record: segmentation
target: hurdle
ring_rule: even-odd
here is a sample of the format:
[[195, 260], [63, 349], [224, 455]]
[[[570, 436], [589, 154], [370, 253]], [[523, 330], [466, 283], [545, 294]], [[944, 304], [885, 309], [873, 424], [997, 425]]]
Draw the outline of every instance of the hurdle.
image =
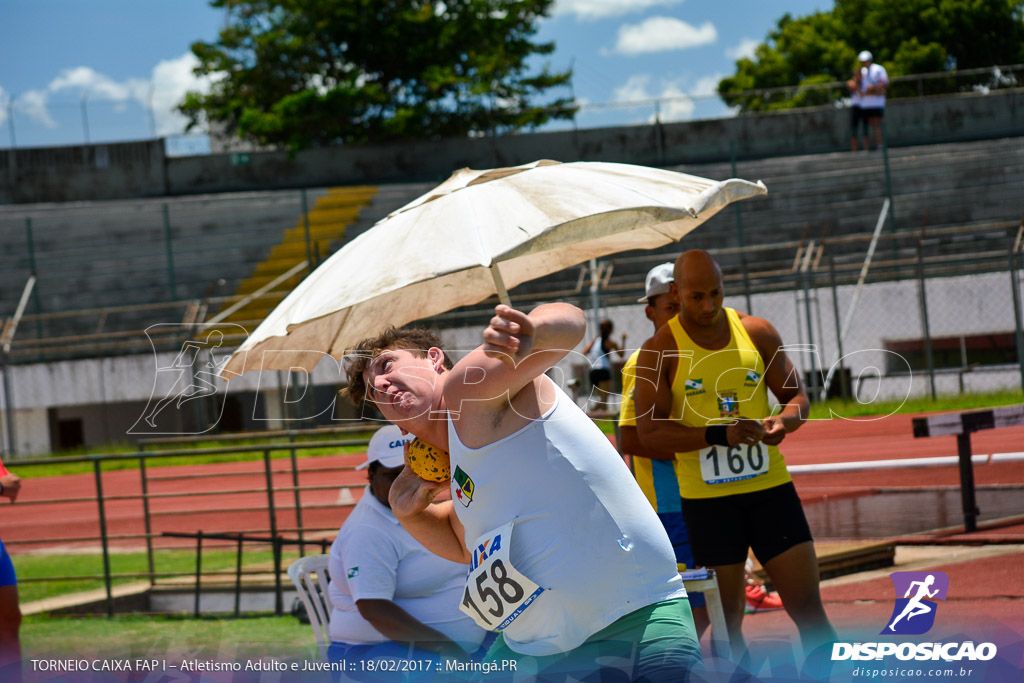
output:
[[1024, 404], [981, 410], [913, 418], [912, 425], [914, 438], [921, 438], [948, 435], [957, 435], [958, 457], [961, 485], [962, 508], [964, 516], [965, 531], [969, 533], [977, 530], [977, 518], [980, 512], [976, 504], [971, 441], [971, 433], [983, 430], [1024, 425]]

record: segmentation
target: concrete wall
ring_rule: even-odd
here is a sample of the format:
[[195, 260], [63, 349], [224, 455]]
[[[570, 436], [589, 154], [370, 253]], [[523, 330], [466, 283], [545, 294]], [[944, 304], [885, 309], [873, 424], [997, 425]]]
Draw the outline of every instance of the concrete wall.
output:
[[[334, 147], [304, 151], [291, 157], [286, 152], [250, 152], [241, 164], [238, 155], [220, 154], [198, 157], [164, 158], [162, 141], [45, 149], [0, 151], [0, 203], [59, 201], [189, 194], [389, 182], [440, 181], [460, 167], [488, 168], [520, 164], [543, 158], [565, 161], [596, 160], [653, 165], [693, 163], [728, 159], [732, 142], [739, 160], [846, 150], [849, 138], [849, 110], [829, 106], [712, 120], [479, 138], [408, 142], [364, 147]], [[886, 126], [890, 145], [897, 146], [1024, 135], [1024, 101], [1021, 90], [893, 100], [886, 111]]]
[[64, 147], [0, 150], [0, 204], [113, 199], [158, 196], [166, 194], [166, 162], [163, 139], [136, 142], [114, 143]]

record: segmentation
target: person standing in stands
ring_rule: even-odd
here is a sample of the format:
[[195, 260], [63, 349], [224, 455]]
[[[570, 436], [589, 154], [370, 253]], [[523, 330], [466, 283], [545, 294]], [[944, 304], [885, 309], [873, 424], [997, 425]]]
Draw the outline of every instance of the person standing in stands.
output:
[[881, 65], [874, 63], [872, 52], [865, 50], [857, 55], [861, 65], [861, 108], [865, 119], [870, 127], [874, 141], [874, 149], [879, 149], [883, 144], [882, 128], [886, 98], [886, 92], [889, 85], [889, 80], [886, 69]]
[[868, 139], [868, 126], [861, 103], [863, 95], [861, 91], [862, 81], [861, 69], [858, 67], [854, 69], [853, 74], [846, 84], [850, 95], [851, 128], [850, 143], [852, 152], [858, 152], [858, 142], [863, 130], [863, 148], [866, 152], [869, 148]]
[[[644, 345], [637, 362], [635, 398], [638, 434], [645, 447], [658, 451], [676, 451], [682, 507], [696, 564], [715, 569], [735, 657], [746, 651], [741, 628], [746, 603], [744, 566], [751, 548], [781, 596], [786, 611], [797, 625], [806, 655], [836, 637], [821, 602], [817, 559], [810, 530], [779, 446], [787, 434], [799, 428], [807, 418], [809, 402], [795, 367], [785, 354], [780, 335], [770, 322], [723, 307], [724, 290], [721, 269], [707, 251], [691, 250], [676, 259], [672, 288], [682, 309]], [[770, 388], [781, 407], [773, 412], [767, 394]]]
[[601, 409], [607, 407], [612, 375], [612, 354], [616, 354], [620, 360], [623, 356], [627, 335], [624, 331], [621, 340], [621, 346], [612, 339], [614, 324], [610, 319], [602, 319], [599, 325], [599, 336], [594, 338], [583, 348], [582, 352], [590, 361], [591, 367], [589, 374], [591, 385], [596, 394], [596, 409]]

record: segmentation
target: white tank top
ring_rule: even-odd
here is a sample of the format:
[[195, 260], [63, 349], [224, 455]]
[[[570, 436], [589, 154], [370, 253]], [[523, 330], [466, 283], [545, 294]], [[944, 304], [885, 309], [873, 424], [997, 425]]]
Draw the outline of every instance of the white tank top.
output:
[[454, 506], [471, 550], [477, 537], [514, 521], [509, 559], [517, 570], [544, 589], [534, 602], [503, 631], [509, 648], [521, 654], [541, 656], [569, 651], [622, 616], [653, 603], [686, 595], [676, 568], [675, 557], [664, 528], [623, 461], [602, 431], [554, 383], [557, 395], [554, 407], [519, 431], [485, 447], [473, 450], [462, 445], [449, 415], [448, 425]]
[[594, 342], [588, 355], [588, 359], [590, 360], [592, 369], [600, 369], [611, 370], [610, 357], [603, 347], [604, 340], [599, 336]]

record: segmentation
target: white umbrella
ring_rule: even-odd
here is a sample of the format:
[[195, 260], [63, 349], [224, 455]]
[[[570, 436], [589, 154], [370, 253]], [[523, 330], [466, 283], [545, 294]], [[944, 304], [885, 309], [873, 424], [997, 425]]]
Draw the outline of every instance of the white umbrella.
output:
[[[763, 184], [736, 179], [717, 181], [665, 170], [617, 163], [536, 161], [522, 166], [481, 171], [462, 169], [438, 187], [385, 218], [330, 257], [281, 302], [234, 354], [223, 372], [236, 374], [255, 369], [312, 369], [326, 352], [339, 359], [355, 344], [389, 324], [397, 326], [481, 301], [497, 293], [507, 302], [506, 289], [594, 258], [631, 249], [651, 249], [677, 241], [733, 201], [767, 193]], [[286, 350], [287, 354], [263, 352]]]

